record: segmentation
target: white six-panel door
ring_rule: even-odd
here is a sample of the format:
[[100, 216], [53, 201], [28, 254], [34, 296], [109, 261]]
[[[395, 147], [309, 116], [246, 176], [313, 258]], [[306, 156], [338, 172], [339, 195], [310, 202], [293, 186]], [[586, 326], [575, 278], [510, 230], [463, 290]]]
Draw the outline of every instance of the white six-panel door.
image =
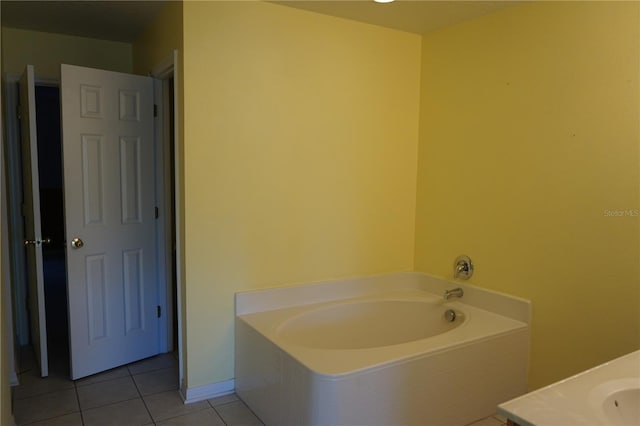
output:
[[74, 66], [61, 65], [61, 93], [63, 140], [65, 216], [66, 223], [71, 375], [75, 379], [158, 354], [158, 337], [154, 187], [153, 86], [152, 78]]

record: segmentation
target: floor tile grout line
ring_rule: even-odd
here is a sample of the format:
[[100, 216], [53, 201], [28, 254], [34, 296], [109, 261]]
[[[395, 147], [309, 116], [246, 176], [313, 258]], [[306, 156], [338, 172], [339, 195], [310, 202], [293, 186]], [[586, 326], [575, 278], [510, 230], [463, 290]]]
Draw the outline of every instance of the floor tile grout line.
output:
[[[133, 375], [129, 374], [136, 390], [145, 407], [149, 416], [154, 423], [156, 422], [155, 421], [148, 408], [144, 399], [144, 398]], [[127, 368], [130, 374], [131, 372], [127, 366]]]
[[244, 406], [251, 412], [260, 423], [260, 425], [265, 426], [264, 422], [258, 416], [244, 401], [241, 401]]
[[[121, 366], [113, 369], [124, 367], [125, 369], [122, 375], [97, 381], [91, 383], [81, 384], [79, 380], [73, 380], [67, 375], [60, 378], [69, 383], [69, 386], [65, 383], [63, 387], [58, 389], [53, 389], [42, 392], [42, 389], [36, 390], [36, 394], [20, 398], [11, 397], [15, 401], [21, 400], [26, 401], [36, 398], [42, 398], [55, 393], [68, 392], [73, 390], [77, 406], [75, 410], [70, 412], [45, 418], [37, 421], [45, 420], [44, 421], [77, 413], [80, 415], [80, 420], [83, 426], [85, 423], [85, 415], [86, 411], [105, 407], [122, 402], [138, 399], [142, 400], [146, 410], [155, 426], [155, 421], [148, 408], [144, 397], [154, 395], [165, 391], [154, 392], [147, 395], [143, 396], [138, 384], [135, 379], [136, 376], [172, 369], [176, 370], [177, 365], [167, 365], [165, 362], [151, 369], [134, 374], [129, 367], [134, 364], [144, 363], [147, 360], [142, 360], [131, 364]], [[134, 384], [137, 393], [137, 397], [109, 403], [83, 409], [80, 402], [79, 394], [79, 390], [87, 386], [103, 384], [120, 379], [124, 379], [128, 376]], [[34, 368], [30, 368], [20, 372], [23, 374], [27, 373]], [[177, 358], [174, 353], [172, 360], [176, 361]], [[33, 389], [39, 389], [35, 385]], [[21, 382], [21, 387], [25, 384]]]
[[212, 408], [218, 417], [221, 419], [225, 426], [229, 426], [229, 424], [225, 419], [222, 414], [218, 411], [217, 407], [220, 407], [228, 405], [240, 401], [240, 399], [236, 399], [236, 400], [231, 401], [221, 404], [219, 404], [215, 406], [209, 401], [211, 400], [206, 400], [208, 403]]
[[144, 398], [143, 396], [140, 397], [145, 408], [153, 424], [155, 425], [156, 420], [155, 419], [150, 411], [149, 406], [148, 408], [147, 403]]
[[[46, 395], [53, 393], [67, 390], [71, 389], [71, 385], [70, 387], [49, 390], [38, 393], [24, 397], [13, 397], [15, 401], [21, 400], [25, 400]], [[30, 385], [25, 385], [22, 381], [14, 388], [18, 388], [24, 386], [28, 387]], [[53, 376], [50, 375], [46, 377], [37, 377], [38, 380], [45, 380]], [[64, 379], [75, 385], [75, 382], [68, 378]]]
[[228, 424], [217, 410], [215, 406], [207, 399], [206, 401], [211, 408], [212, 409], [213, 409], [215, 414], [220, 418], [225, 426], [229, 425]]
[[128, 376], [132, 376], [126, 364], [123, 366], [118, 367], [102, 372], [98, 373], [94, 376], [104, 375], [102, 374], [107, 374], [111, 371], [124, 367], [127, 371], [127, 375], [100, 380], [89, 383], [79, 383], [84, 380], [93, 377], [93, 375], [88, 376], [85, 378], [78, 379], [73, 381], [76, 387], [82, 387], [89, 386], [97, 384], [109, 382], [114, 380], [121, 379]]
[[[131, 365], [126, 365], [127, 368], [129, 372], [132, 376], [143, 374], [166, 369], [173, 368], [177, 369], [177, 365], [176, 364], [168, 366], [156, 367], [146, 370], [140, 372], [134, 373], [130, 370]], [[143, 360], [134, 363], [132, 364], [143, 363], [147, 360]]]
[[[136, 386], [136, 388], [140, 394], [142, 398], [146, 397], [147, 396], [156, 395], [160, 393], [172, 391], [179, 391], [179, 387], [178, 383], [174, 389], [167, 389], [156, 391], [143, 395], [141, 391], [139, 390], [135, 377], [146, 374], [147, 373], [141, 373], [131, 376]], [[164, 370], [174, 369], [174, 367], [168, 367], [170, 368], [165, 368], [147, 372], [150, 373], [156, 372]]]
[[70, 387], [66, 388], [56, 389], [44, 392], [31, 395], [27, 397], [18, 398], [14, 398], [14, 401], [20, 401], [27, 400], [35, 398], [42, 397], [46, 395], [52, 394], [54, 393], [66, 391], [71, 389], [73, 388]]
[[77, 381], [73, 381], [74, 386], [74, 390], [78, 407], [79, 412], [80, 416], [81, 424], [84, 426], [85, 422], [84, 421], [84, 417], [81, 405], [80, 404], [79, 396], [77, 388]]
[[[234, 392], [220, 396], [211, 398], [205, 399], [211, 406], [213, 409], [217, 406], [227, 405], [241, 400], [234, 391]], [[235, 397], [235, 399], [232, 399], [226, 402], [221, 403], [214, 405], [211, 401], [218, 399], [226, 398], [227, 397]]]
[[186, 413], [179, 414], [174, 416], [156, 420], [156, 419], [152, 417], [152, 420], [154, 423], [166, 421], [178, 418], [183, 416], [208, 410], [208, 409], [212, 409], [214, 407], [206, 407], [198, 410], [194, 410]]
[[[75, 396], [78, 403], [78, 407], [77, 411], [72, 411], [67, 413], [61, 414], [56, 415], [32, 421], [28, 423], [17, 423], [16, 421], [16, 426], [27, 426], [38, 422], [51, 420], [56, 418], [61, 417], [75, 413], [81, 413], [78, 396], [77, 392], [75, 388], [75, 382], [72, 389], [71, 387], [65, 389], [61, 389], [32, 396], [33, 397], [23, 398], [19, 399], [19, 401], [24, 401], [29, 399], [36, 398], [51, 394], [53, 393], [69, 391], [73, 389]], [[13, 411], [14, 418], [16, 413]]]
[[211, 407], [219, 418], [221, 419], [225, 426], [227, 426], [229, 425], [222, 415], [217, 409], [216, 407], [219, 407], [227, 405], [237, 401], [239, 400], [231, 401], [230, 401], [226, 403], [215, 406], [209, 401], [211, 400], [206, 400], [207, 402]]
[[80, 388], [106, 383], [116, 380], [125, 378], [131, 376], [121, 376], [123, 377], [118, 377], [104, 380], [86, 384], [78, 384], [77, 386]]
[[81, 414], [82, 413], [92, 410], [99, 409], [113, 405], [125, 402], [132, 401], [139, 399], [143, 399], [139, 395], [138, 397], [130, 398], [117, 401], [110, 402], [105, 404], [92, 407], [90, 407], [80, 410]]
[[134, 377], [146, 374], [155, 373], [159, 372], [160, 371], [168, 370], [172, 369], [177, 370], [177, 367], [175, 366], [171, 366], [169, 367], [165, 367], [146, 371], [133, 374], [130, 375], [133, 377]]
[[238, 396], [238, 401], [248, 410], [251, 412], [260, 423], [260, 424], [264, 426], [264, 423], [251, 408], [251, 407], [241, 399]]
[[126, 367], [128, 371], [139, 395], [151, 420], [154, 425], [156, 424], [156, 420], [150, 411], [144, 396], [149, 396], [168, 391], [163, 391], [150, 394], [146, 395], [142, 395], [142, 393], [138, 386], [138, 384], [135, 379], [135, 377], [142, 374], [149, 373], [162, 370], [164, 369], [175, 368], [175, 366], [165, 368], [150, 370], [145, 372], [139, 373], [134, 375], [129, 368], [129, 366]]
[[[235, 403], [239, 403], [247, 410], [259, 421], [262, 426], [265, 426], [265, 424], [249, 406], [243, 401], [239, 398], [238, 399], [222, 404], [218, 405], [218, 407], [221, 407]], [[215, 406], [214, 408], [213, 406], [214, 410], [227, 426], [228, 426], [228, 424], [224, 419], [222, 415], [216, 408]], [[208, 399], [207, 402], [209, 402]]]
[[222, 415], [217, 410], [215, 407], [212, 407], [212, 408], [218, 417], [221, 419], [225, 426], [229, 426], [229, 425]]

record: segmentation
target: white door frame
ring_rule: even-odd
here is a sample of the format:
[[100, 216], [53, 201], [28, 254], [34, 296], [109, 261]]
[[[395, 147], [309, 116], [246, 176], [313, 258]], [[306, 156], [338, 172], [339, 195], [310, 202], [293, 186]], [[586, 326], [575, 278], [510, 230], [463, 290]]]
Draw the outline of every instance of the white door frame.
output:
[[[1, 218], [0, 231], [2, 244], [0, 250], [2, 252], [0, 268], [2, 272], [0, 279], [2, 289], [3, 297], [5, 301], [3, 322], [7, 332], [7, 349], [5, 352], [8, 357], [8, 362], [10, 385], [15, 386], [19, 384], [16, 365], [16, 347], [14, 341], [13, 314], [11, 281], [11, 269], [9, 255], [9, 246], [8, 205], [7, 181], [5, 178], [5, 172], [4, 149], [0, 150], [0, 214]], [[3, 142], [4, 147], [4, 137], [0, 133], [0, 138]], [[0, 116], [0, 123], [4, 122], [1, 116]], [[0, 105], [0, 114], [2, 113], [2, 109]]]
[[[180, 213], [179, 203], [181, 191], [181, 164], [179, 152], [179, 126], [177, 105], [179, 97], [178, 76], [178, 51], [174, 50], [168, 57], [154, 67], [150, 74], [154, 78], [155, 100], [158, 110], [158, 119], [155, 126], [156, 138], [156, 170], [164, 172], [157, 173], [156, 180], [157, 184], [156, 193], [160, 214], [165, 220], [158, 220], [158, 241], [164, 241], [164, 244], [158, 244], [158, 264], [160, 269], [158, 277], [164, 277], [166, 285], [164, 289], [159, 289], [160, 303], [164, 303], [166, 315], [160, 325], [161, 349], [170, 350], [177, 349], [179, 370], [179, 381], [181, 389], [185, 390], [183, 367], [183, 335], [182, 331], [183, 317], [182, 304], [181, 255]], [[174, 272], [176, 277], [176, 299], [177, 312], [178, 348], [172, 348], [173, 343], [173, 330], [172, 323], [174, 302], [171, 276]], [[175, 227], [175, 258], [176, 270], [172, 272], [171, 233], [167, 232], [171, 226]], [[173, 105], [168, 106], [170, 83], [173, 78]], [[174, 185], [171, 189], [170, 166], [170, 159], [173, 158], [174, 176]], [[172, 211], [169, 198], [172, 188], [176, 202], [175, 212]], [[173, 116], [174, 129], [173, 134], [169, 135], [169, 119]], [[171, 135], [174, 141], [173, 153], [170, 152], [170, 147]]]
[[[17, 85], [20, 78], [20, 74], [6, 74], [5, 79], [5, 102], [3, 119], [6, 137], [3, 142], [6, 148], [6, 172], [7, 180], [6, 184], [8, 223], [8, 233], [3, 237], [8, 239], [10, 252], [5, 254], [9, 259], [11, 277], [16, 341], [19, 346], [28, 345], [28, 319], [26, 307], [26, 262], [23, 248], [24, 234], [24, 220], [21, 213], [22, 207], [22, 176], [21, 153], [19, 129], [19, 122], [17, 116], [17, 110], [19, 102], [19, 95]], [[11, 299], [5, 299], [7, 305]]]

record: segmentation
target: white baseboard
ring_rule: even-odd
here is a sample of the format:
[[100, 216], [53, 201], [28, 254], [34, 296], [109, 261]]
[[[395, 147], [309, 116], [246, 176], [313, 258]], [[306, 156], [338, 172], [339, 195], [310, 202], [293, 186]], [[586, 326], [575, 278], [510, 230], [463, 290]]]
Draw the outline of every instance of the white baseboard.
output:
[[207, 385], [191, 388], [181, 388], [181, 394], [185, 404], [188, 404], [208, 399], [229, 395], [235, 391], [235, 379], [231, 379], [226, 381], [218, 382]]

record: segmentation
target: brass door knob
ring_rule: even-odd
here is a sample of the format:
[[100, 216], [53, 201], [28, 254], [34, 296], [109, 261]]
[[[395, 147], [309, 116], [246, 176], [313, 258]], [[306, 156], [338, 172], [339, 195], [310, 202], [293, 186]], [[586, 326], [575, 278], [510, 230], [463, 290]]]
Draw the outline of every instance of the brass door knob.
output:
[[82, 239], [75, 237], [77, 238], [73, 238], [71, 242], [71, 246], [76, 249], [83, 247], [84, 243], [82, 240]]

